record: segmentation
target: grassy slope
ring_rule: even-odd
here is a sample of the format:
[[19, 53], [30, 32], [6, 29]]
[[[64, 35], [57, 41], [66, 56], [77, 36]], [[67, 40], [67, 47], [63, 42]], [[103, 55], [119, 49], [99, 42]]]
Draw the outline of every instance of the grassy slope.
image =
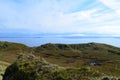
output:
[[[104, 44], [94, 43], [89, 43], [87, 44], [46, 44], [35, 48], [35, 53], [34, 53], [35, 55], [44, 57], [44, 58], [52, 63], [58, 64], [62, 66], [68, 66], [75, 67], [84, 66], [88, 66], [92, 68], [96, 69], [107, 74], [110, 74], [114, 76], [115, 75], [119, 76], [120, 74], [120, 68], [119, 70], [120, 64], [120, 48], [119, 48], [112, 46]], [[99, 64], [95, 66], [91, 66], [90, 63], [92, 62], [96, 62]]]
[[[22, 44], [6, 42], [0, 42], [0, 61], [10, 62], [10, 63], [16, 60], [16, 56], [17, 57], [19, 53], [33, 53], [34, 55], [43, 57], [48, 61], [52, 63], [54, 63], [63, 66], [76, 67], [85, 66], [93, 68], [100, 71], [101, 72], [105, 72], [103, 73], [109, 74], [113, 76], [119, 76], [120, 74], [120, 68], [119, 70], [120, 64], [120, 48], [119, 48], [112, 46], [104, 44], [95, 43], [79, 44], [47, 44], [36, 47], [31, 48]], [[100, 65], [92, 66], [90, 64], [90, 62], [98, 62], [99, 64]]]
[[103, 76], [105, 74], [103, 74], [98, 71], [94, 70], [90, 68], [81, 67], [77, 68], [67, 68], [61, 67], [57, 65], [51, 64], [42, 59], [37, 58], [33, 56], [23, 55], [25, 56], [20, 56], [17, 61], [8, 67], [6, 71], [4, 76], [4, 80], [31, 80], [41, 80], [39, 79], [44, 80], [86, 80], [90, 79], [95, 80]]
[[17, 43], [7, 42], [0, 42], [0, 61], [10, 62], [10, 63], [16, 60], [16, 57], [19, 55], [17, 54], [28, 52], [29, 51], [29, 47], [25, 46], [27, 45]]

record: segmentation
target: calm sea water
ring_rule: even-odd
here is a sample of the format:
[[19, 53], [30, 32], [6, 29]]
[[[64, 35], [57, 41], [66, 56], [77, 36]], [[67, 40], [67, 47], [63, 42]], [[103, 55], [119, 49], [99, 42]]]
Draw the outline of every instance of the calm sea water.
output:
[[48, 43], [60, 43], [73, 44], [82, 43], [95, 42], [109, 44], [115, 46], [120, 47], [120, 38], [58, 38], [48, 37], [46, 38], [0, 38], [0, 41], [5, 41], [14, 42], [21, 43], [25, 44], [29, 46], [37, 46]]

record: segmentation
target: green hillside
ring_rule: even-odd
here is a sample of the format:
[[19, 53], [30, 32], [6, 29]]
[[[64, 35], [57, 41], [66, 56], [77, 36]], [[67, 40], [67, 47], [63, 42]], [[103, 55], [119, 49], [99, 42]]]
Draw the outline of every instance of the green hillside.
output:
[[99, 71], [94, 70], [88, 67], [87, 68], [83, 67], [75, 68], [69, 68], [61, 67], [57, 65], [53, 64], [51, 64], [47, 62], [43, 59], [41, 58], [37, 58], [31, 55], [30, 56], [26, 55], [21, 55], [17, 58], [19, 59], [7, 68], [5, 73], [3, 77], [4, 80], [86, 80], [90, 79], [95, 80], [99, 78], [103, 78], [101, 77], [105, 75], [104, 74], [99, 72]]
[[110, 45], [97, 43], [93, 43], [79, 44], [49, 44], [51, 43], [43, 45], [42, 45], [38, 47], [34, 48], [34, 54], [38, 56], [42, 56], [43, 57], [50, 62], [53, 63], [63, 66], [79, 67], [80, 66], [88, 66], [95, 69], [103, 72], [107, 74], [118, 75], [119, 77], [120, 73], [119, 74], [120, 70], [120, 68], [119, 70], [120, 64], [120, 48], [115, 47]]
[[16, 58], [20, 53], [24, 53], [29, 51], [29, 47], [23, 44], [10, 42], [0, 42], [0, 61], [10, 62], [10, 63], [16, 60]]
[[77, 68], [84, 67], [88, 67], [95, 70], [110, 76], [113, 76], [120, 77], [120, 48], [116, 47], [106, 44], [97, 43], [91, 42], [93, 43], [77, 44], [50, 44], [52, 43], [41, 45], [42, 46], [33, 47], [29, 47], [23, 44], [7, 42], [0, 42], [0, 61], [9, 62], [7, 63], [12, 63], [16, 60], [18, 55], [21, 54], [32, 54], [38, 57], [42, 57], [43, 58], [47, 61], [53, 64], [56, 64], [63, 67]]

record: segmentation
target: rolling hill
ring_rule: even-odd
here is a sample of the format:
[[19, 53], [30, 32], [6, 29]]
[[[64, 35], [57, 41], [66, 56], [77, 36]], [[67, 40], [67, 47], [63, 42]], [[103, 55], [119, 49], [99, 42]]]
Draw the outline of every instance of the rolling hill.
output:
[[38, 57], [42, 57], [43, 58], [47, 61], [53, 64], [55, 64], [59, 65], [63, 67], [73, 67], [77, 68], [82, 67], [91, 67], [89, 68], [94, 69], [102, 73], [105, 73], [106, 75], [115, 76], [119, 77], [120, 75], [120, 48], [112, 46], [112, 45], [97, 43], [91, 42], [93, 43], [76, 44], [54, 44], [50, 43], [35, 47], [29, 47], [23, 44], [7, 42], [0, 42], [0, 61], [8, 62], [9, 63], [13, 63], [16, 59], [19, 54], [32, 54]]
[[44, 57], [46, 60], [52, 63], [57, 64], [63, 66], [75, 67], [84, 66], [88, 66], [95, 69], [103, 72], [107, 74], [118, 75], [119, 77], [120, 73], [119, 74], [120, 70], [120, 68], [119, 70], [120, 64], [120, 48], [115, 47], [110, 45], [98, 43], [91, 42], [93, 43], [79, 44], [49, 44], [51, 43], [43, 45], [42, 45], [38, 47], [35, 47], [34, 49], [34, 53], [35, 55]]
[[15, 61], [17, 57], [20, 53], [24, 53], [29, 51], [29, 47], [23, 44], [10, 42], [0, 42], [0, 59], [1, 61], [10, 62], [11, 63]]

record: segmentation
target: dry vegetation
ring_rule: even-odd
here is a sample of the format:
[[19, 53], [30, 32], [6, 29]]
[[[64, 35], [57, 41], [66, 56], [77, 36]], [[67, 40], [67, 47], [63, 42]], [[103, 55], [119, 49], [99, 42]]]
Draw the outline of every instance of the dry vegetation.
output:
[[[95, 43], [77, 44], [46, 44], [36, 47], [29, 47], [25, 45], [16, 43], [4, 42], [0, 42], [0, 61], [8, 62], [9, 63], [13, 63], [16, 59], [17, 57], [20, 53], [25, 54], [34, 54], [35, 56], [42, 57], [46, 60], [50, 62], [51, 63], [59, 65], [64, 67], [68, 67], [68, 66], [73, 68], [88, 67], [91, 69], [93, 69], [101, 73], [103, 73], [109, 76], [113, 76], [120, 77], [120, 48], [115, 47], [110, 45]], [[2, 72], [4, 71], [3, 69]]]

